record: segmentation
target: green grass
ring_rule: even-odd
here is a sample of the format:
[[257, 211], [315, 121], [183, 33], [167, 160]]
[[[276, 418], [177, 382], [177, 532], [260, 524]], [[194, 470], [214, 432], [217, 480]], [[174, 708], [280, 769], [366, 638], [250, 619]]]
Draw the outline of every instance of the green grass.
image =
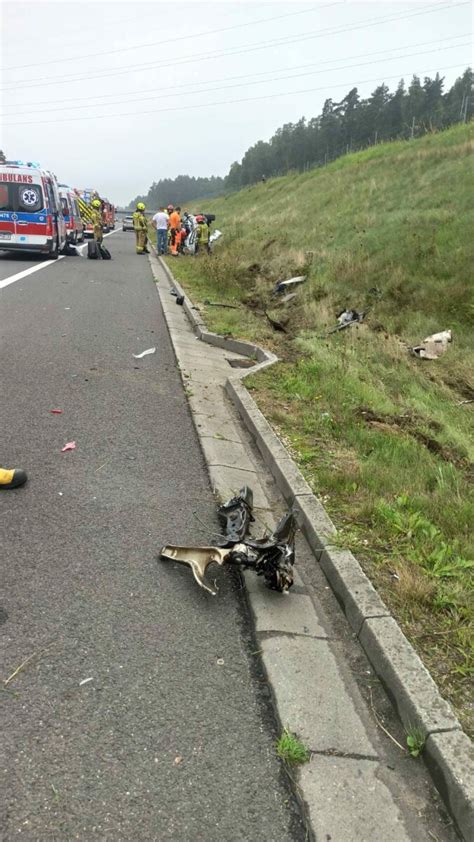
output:
[[[199, 307], [209, 328], [223, 334], [252, 339], [277, 352], [281, 362], [245, 382], [299, 465], [315, 493], [321, 498], [340, 531], [337, 540], [353, 550], [469, 731], [473, 731], [472, 682], [474, 671], [473, 615], [474, 503], [473, 486], [474, 404], [461, 402], [474, 399], [474, 209], [474, 127], [471, 123], [415, 141], [387, 144], [342, 158], [325, 168], [272, 180], [205, 204], [223, 235], [211, 257], [177, 259], [171, 267]], [[453, 342], [444, 356], [432, 362], [412, 358], [406, 349], [432, 332], [449, 328], [453, 329]], [[342, 307], [370, 308], [364, 324], [322, 339]], [[280, 307], [270, 293], [276, 281], [304, 272], [308, 279], [290, 304]], [[284, 324], [286, 334], [273, 331], [264, 312]], [[237, 304], [238, 310], [208, 306], [203, 301]]]
[[413, 728], [406, 734], [406, 741], [409, 754], [414, 758], [418, 758], [424, 749], [426, 740], [424, 735], [421, 729]]
[[293, 734], [288, 729], [284, 729], [276, 744], [276, 748], [278, 756], [285, 761], [288, 765], [293, 766], [304, 764], [310, 760], [310, 752], [302, 742]]

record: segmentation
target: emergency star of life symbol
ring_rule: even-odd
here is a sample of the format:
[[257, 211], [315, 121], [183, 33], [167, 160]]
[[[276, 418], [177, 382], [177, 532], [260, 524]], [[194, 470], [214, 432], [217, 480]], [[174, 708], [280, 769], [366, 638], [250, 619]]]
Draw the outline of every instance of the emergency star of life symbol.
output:
[[22, 202], [26, 205], [35, 205], [38, 199], [38, 193], [32, 188], [23, 190], [22, 195]]

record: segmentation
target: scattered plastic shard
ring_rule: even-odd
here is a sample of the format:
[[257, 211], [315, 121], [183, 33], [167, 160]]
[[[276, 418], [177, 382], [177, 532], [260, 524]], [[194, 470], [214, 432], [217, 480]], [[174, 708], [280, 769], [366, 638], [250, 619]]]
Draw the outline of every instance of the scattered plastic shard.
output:
[[277, 295], [285, 293], [290, 291], [292, 287], [300, 284], [306, 281], [306, 276], [297, 276], [290, 279], [283, 281], [277, 282], [275, 286], [273, 291], [273, 295]]
[[338, 313], [337, 318], [338, 324], [333, 328], [328, 331], [327, 336], [359, 323], [364, 320], [366, 313], [363, 311], [360, 312], [354, 309], [348, 309]]
[[133, 358], [140, 359], [148, 355], [153, 354], [156, 352], [156, 347], [151, 348], [144, 351], [139, 354], [133, 354]]
[[361, 321], [364, 315], [353, 309], [342, 311], [337, 317], [338, 324], [341, 326], [345, 326], [354, 322]]
[[415, 356], [422, 359], [434, 360], [446, 352], [448, 344], [452, 342], [452, 330], [446, 330], [431, 335], [424, 339], [421, 344], [410, 349], [410, 352]]
[[75, 441], [71, 441], [71, 442], [66, 443], [61, 452], [71, 451], [76, 449], [76, 443]]
[[174, 561], [190, 566], [196, 581], [199, 585], [211, 594], [215, 596], [217, 591], [207, 585], [204, 578], [208, 567], [212, 562], [222, 566], [229, 552], [225, 548], [210, 547], [191, 547], [167, 545], [162, 548], [160, 552], [160, 557], [167, 560]]
[[63, 412], [63, 410], [61, 409], [51, 409], [50, 412], [52, 414], [62, 414]]
[[93, 679], [93, 677], [89, 677], [80, 681], [79, 686], [83, 686], [83, 685], [92, 681]]
[[287, 304], [292, 300], [298, 296], [298, 292], [296, 290], [295, 292], [291, 292], [285, 295], [277, 302], [276, 303], [277, 306], [282, 306]]

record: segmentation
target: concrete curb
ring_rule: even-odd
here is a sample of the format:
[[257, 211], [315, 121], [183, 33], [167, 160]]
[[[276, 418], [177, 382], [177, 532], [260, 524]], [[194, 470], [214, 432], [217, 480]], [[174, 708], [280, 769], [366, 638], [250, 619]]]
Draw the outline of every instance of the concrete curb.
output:
[[335, 535], [336, 528], [290, 456], [242, 382], [247, 376], [279, 360], [276, 356], [249, 342], [239, 341], [209, 332], [199, 314], [165, 263], [160, 258], [160, 264], [171, 284], [184, 299], [183, 307], [197, 337], [202, 341], [256, 360], [257, 364], [249, 370], [235, 372], [227, 378], [226, 391], [244, 422], [287, 503], [296, 510], [299, 524], [364, 650], [393, 703], [406, 730], [420, 729], [427, 742], [423, 756], [436, 786], [466, 842], [474, 837], [474, 749], [449, 705], [442, 697], [430, 674], [392, 616], [352, 553], [331, 546], [331, 537]]

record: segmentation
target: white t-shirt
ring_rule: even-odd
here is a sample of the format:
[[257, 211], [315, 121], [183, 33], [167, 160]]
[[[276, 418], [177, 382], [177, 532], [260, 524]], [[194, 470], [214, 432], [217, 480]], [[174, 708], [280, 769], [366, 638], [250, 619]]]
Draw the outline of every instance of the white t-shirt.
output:
[[156, 224], [156, 228], [159, 230], [167, 229], [168, 225], [168, 217], [166, 213], [159, 211], [153, 216], [153, 220]]

